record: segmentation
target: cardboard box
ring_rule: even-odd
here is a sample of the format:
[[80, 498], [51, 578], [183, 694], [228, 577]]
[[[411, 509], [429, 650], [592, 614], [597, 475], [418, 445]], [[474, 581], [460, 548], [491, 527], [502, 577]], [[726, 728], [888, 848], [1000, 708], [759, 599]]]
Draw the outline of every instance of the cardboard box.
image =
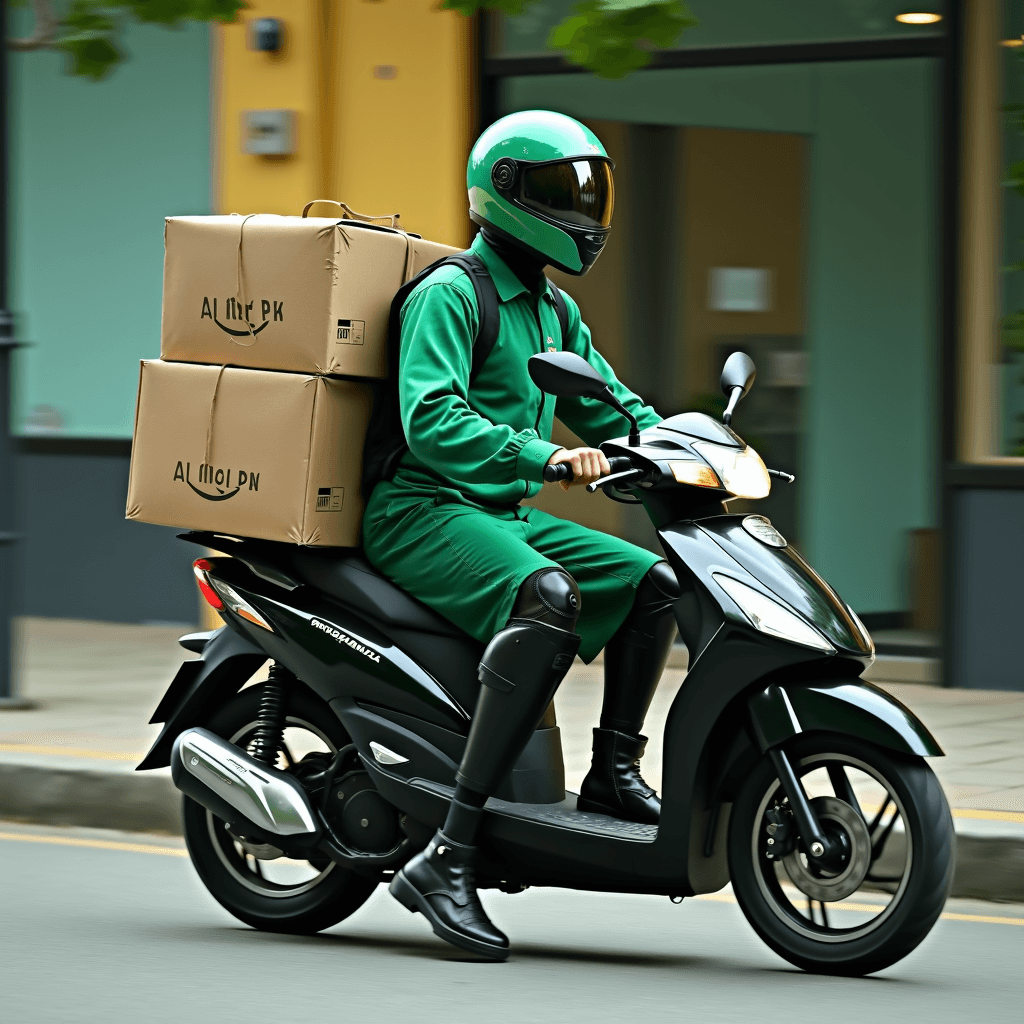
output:
[[126, 517], [157, 524], [313, 546], [357, 546], [360, 542], [363, 507], [360, 490], [363, 441], [371, 407], [371, 387], [365, 384], [319, 376], [152, 360], [142, 362], [129, 483]]
[[345, 219], [236, 215], [176, 217], [166, 219], [161, 357], [165, 360], [237, 365], [257, 368], [378, 378], [386, 376], [386, 335], [391, 301], [401, 285], [437, 259], [460, 250], [413, 237], [401, 231]]

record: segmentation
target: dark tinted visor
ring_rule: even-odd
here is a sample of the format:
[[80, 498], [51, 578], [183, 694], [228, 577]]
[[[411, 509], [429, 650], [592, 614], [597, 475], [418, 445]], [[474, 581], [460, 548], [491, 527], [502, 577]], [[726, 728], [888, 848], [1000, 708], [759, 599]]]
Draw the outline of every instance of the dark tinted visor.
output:
[[521, 199], [523, 204], [549, 217], [572, 224], [592, 228], [606, 228], [610, 225], [614, 206], [614, 189], [611, 165], [607, 160], [580, 159], [535, 167], [524, 171]]

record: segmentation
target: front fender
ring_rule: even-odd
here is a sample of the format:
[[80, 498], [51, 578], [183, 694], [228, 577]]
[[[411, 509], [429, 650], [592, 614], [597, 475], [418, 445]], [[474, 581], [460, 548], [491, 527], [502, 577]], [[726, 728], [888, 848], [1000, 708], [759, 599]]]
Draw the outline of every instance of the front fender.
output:
[[825, 731], [854, 736], [879, 746], [902, 753], [923, 756], [941, 756], [944, 752], [929, 731], [907, 707], [880, 688], [862, 680], [837, 680], [833, 679], [780, 685], [772, 684], [748, 700], [748, 707], [754, 734], [762, 751], [778, 746], [797, 735], [814, 731]]
[[174, 740], [188, 727], [202, 724], [207, 710], [239, 690], [267, 659], [267, 654], [249, 640], [225, 626], [210, 635], [202, 647], [202, 655], [198, 660], [183, 662], [154, 713], [151, 722], [165, 722], [162, 731], [136, 771], [148, 770], [168, 766]]

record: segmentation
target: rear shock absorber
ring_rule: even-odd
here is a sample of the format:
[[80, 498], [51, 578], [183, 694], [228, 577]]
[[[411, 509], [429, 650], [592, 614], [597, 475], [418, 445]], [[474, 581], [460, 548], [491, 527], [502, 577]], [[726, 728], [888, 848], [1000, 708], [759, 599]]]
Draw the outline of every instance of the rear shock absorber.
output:
[[264, 685], [261, 697], [256, 729], [250, 749], [251, 756], [270, 766], [276, 765], [278, 754], [283, 744], [283, 737], [287, 707], [288, 688], [295, 679], [290, 671], [274, 662], [269, 671], [268, 680]]

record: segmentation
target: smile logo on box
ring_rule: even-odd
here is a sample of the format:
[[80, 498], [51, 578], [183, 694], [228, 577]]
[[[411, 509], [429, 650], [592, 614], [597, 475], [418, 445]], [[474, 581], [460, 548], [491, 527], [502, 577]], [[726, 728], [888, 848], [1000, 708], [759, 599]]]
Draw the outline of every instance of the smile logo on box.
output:
[[[256, 304], [256, 300], [244, 304], [231, 297], [225, 299], [222, 319], [218, 314], [218, 301], [216, 297], [212, 300], [204, 296], [200, 318], [209, 318], [224, 332], [233, 337], [253, 337], [261, 332], [273, 321], [284, 321], [283, 301], [268, 300], [264, 299], [259, 301], [262, 322], [257, 325], [251, 318]], [[240, 322], [246, 326], [238, 329], [226, 326], [221, 320]]]
[[[178, 460], [174, 474], [173, 480], [185, 482], [198, 496], [211, 501], [223, 501], [231, 498], [244, 489], [258, 492], [260, 473], [251, 471], [216, 468], [204, 463], [199, 466], [197, 473], [199, 484], [212, 490], [202, 489], [192, 482], [190, 463]], [[232, 487], [232, 473], [236, 484]]]

